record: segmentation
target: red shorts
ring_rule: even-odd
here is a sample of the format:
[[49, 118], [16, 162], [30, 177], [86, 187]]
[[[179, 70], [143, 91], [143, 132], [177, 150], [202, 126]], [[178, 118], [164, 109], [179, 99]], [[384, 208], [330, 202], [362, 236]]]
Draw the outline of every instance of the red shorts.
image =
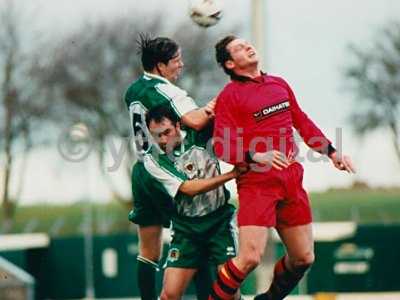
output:
[[239, 201], [238, 222], [238, 226], [254, 225], [268, 227], [273, 227], [282, 228], [308, 224], [312, 222], [311, 210], [308, 196], [302, 185], [304, 169], [301, 164], [296, 162], [291, 165], [286, 169], [279, 171], [272, 169], [264, 173], [258, 173], [251, 171], [242, 176], [237, 182], [238, 186]]

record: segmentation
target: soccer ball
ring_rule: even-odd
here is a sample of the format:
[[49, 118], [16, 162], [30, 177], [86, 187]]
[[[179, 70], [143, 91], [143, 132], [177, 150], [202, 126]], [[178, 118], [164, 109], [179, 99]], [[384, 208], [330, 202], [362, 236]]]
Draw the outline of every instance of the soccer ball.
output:
[[190, 10], [190, 16], [193, 21], [197, 24], [202, 27], [209, 27], [214, 25], [218, 23], [222, 16], [222, 5], [221, 0], [202, 0], [199, 2], [193, 3]]

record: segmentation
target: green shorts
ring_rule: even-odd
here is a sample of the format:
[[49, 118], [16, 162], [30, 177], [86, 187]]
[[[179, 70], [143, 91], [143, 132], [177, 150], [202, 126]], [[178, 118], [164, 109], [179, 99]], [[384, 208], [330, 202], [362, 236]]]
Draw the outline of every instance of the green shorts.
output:
[[129, 220], [134, 223], [142, 227], [158, 225], [167, 228], [171, 227], [170, 226], [170, 217], [166, 216], [161, 213], [155, 211], [151, 208], [140, 206], [136, 205], [135, 203], [135, 208], [130, 211], [128, 217]]
[[214, 212], [206, 216], [197, 218], [186, 218], [182, 223], [182, 220], [176, 222], [174, 217], [172, 221], [172, 239], [164, 267], [191, 268], [197, 268], [210, 262], [215, 265], [220, 265], [227, 261], [228, 259], [237, 255], [237, 236], [236, 215], [233, 206], [229, 205], [225, 205]]
[[142, 162], [137, 162], [134, 166], [132, 172], [132, 181], [133, 209], [129, 214], [128, 219], [135, 224], [142, 226], [147, 226], [158, 225], [166, 227], [170, 227], [170, 222], [171, 216], [174, 210], [172, 199], [164, 192], [159, 190], [159, 185], [156, 185], [154, 179], [149, 177], [149, 175], [146, 171]]

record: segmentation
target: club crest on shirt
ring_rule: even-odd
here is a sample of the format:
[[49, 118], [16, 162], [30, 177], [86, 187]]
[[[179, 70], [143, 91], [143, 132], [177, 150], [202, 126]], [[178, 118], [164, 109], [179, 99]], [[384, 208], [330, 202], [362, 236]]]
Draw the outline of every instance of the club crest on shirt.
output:
[[175, 248], [171, 248], [168, 253], [168, 260], [172, 262], [174, 262], [178, 260], [180, 255], [180, 253], [179, 249]]
[[195, 163], [193, 162], [186, 162], [183, 167], [185, 172], [189, 178], [194, 178], [197, 173], [197, 167]]

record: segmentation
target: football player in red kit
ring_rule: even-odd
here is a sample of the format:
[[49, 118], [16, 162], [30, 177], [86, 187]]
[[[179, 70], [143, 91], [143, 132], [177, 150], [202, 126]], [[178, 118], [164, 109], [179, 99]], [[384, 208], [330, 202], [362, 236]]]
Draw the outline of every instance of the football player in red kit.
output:
[[257, 53], [253, 46], [242, 39], [232, 36], [227, 36], [216, 44], [216, 60], [231, 78], [218, 97], [215, 111], [214, 146], [217, 157], [231, 164], [250, 164], [252, 170], [237, 179], [239, 202], [238, 222], [239, 228], [239, 255], [228, 261], [219, 272], [209, 299], [231, 299], [243, 280], [260, 262], [266, 245], [268, 233], [266, 228], [275, 227], [288, 252], [275, 264], [273, 282], [267, 291], [256, 296], [256, 300], [274, 300], [283, 299], [297, 284], [314, 261], [313, 240], [311, 225], [312, 219], [308, 196], [302, 185], [303, 167], [295, 158], [297, 151], [293, 138], [293, 128], [295, 128], [308, 146], [314, 150], [329, 157], [336, 168], [350, 172], [355, 172], [350, 157], [340, 155], [326, 137], [301, 109], [290, 86], [281, 78], [265, 74], [259, 69]]

